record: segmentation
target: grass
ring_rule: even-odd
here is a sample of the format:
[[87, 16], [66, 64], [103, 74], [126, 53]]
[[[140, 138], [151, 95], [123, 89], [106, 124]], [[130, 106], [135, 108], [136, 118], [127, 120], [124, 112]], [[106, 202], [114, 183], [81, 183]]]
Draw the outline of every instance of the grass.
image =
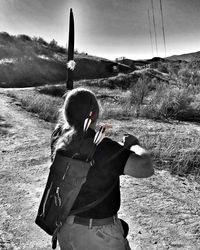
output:
[[64, 84], [60, 84], [58, 85], [46, 85], [42, 87], [37, 88], [37, 89], [39, 92], [40, 93], [45, 95], [49, 95], [55, 97], [61, 97], [65, 94], [66, 90], [66, 85]]
[[200, 141], [199, 137], [200, 131], [199, 127], [196, 125], [185, 123], [171, 123], [156, 122], [151, 120], [143, 119], [136, 119], [132, 118], [125, 121], [118, 121], [114, 119], [110, 121], [113, 127], [109, 134], [112, 138], [116, 140], [121, 141], [121, 136], [125, 133], [129, 133], [137, 136], [141, 144], [150, 151], [155, 165], [157, 169], [168, 169], [171, 173], [176, 174], [183, 176], [190, 174], [199, 178], [200, 172], [200, 152], [199, 154]]
[[[92, 86], [94, 87], [89, 87], [96, 95], [100, 103], [102, 112], [99, 124], [106, 121], [111, 124], [113, 128], [108, 133], [114, 140], [121, 141], [124, 133], [129, 133], [137, 136], [143, 146], [147, 148], [151, 152], [154, 163], [157, 169], [168, 169], [172, 173], [180, 175], [194, 174], [195, 178], [199, 178], [200, 172], [200, 155], [199, 151], [200, 145], [200, 130], [198, 126], [194, 124], [172, 122], [174, 123], [166, 123], [145, 119], [134, 119], [134, 109], [127, 100], [129, 100], [130, 95], [130, 91], [123, 91], [120, 89], [116, 89], [112, 90], [108, 88], [102, 88]], [[59, 108], [62, 106], [63, 100], [62, 96], [65, 92], [65, 86], [61, 85], [57, 88], [50, 86], [33, 90], [23, 89], [25, 90], [8, 90], [7, 94], [16, 99], [21, 103], [22, 107], [31, 112], [38, 114], [39, 117], [47, 121], [55, 123], [57, 119]], [[75, 85], [79, 86], [80, 82]]]
[[[178, 125], [176, 128], [172, 125], [169, 130], [158, 134], [153, 138], [151, 134], [146, 134], [144, 138], [145, 138], [144, 145], [152, 151], [154, 160], [161, 169], [166, 168], [170, 170], [173, 173], [181, 175], [186, 175], [193, 172], [197, 177], [200, 173], [200, 157], [199, 148], [200, 144], [199, 133], [196, 132], [196, 130], [192, 130], [192, 133], [184, 133], [185, 126]], [[197, 135], [197, 137], [194, 136]]]
[[22, 107], [26, 109], [28, 111], [37, 114], [39, 118], [43, 119], [46, 121], [52, 122], [56, 122], [58, 115], [58, 111], [60, 107], [61, 107], [63, 102], [61, 98], [48, 96], [44, 94], [40, 94], [36, 91], [32, 90], [13, 91], [9, 90], [7, 93], [7, 95], [15, 99], [21, 103]]

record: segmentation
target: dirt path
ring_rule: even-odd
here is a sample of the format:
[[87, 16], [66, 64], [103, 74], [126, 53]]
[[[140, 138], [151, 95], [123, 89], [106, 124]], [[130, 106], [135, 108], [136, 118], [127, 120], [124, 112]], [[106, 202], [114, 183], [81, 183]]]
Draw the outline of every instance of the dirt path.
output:
[[[0, 116], [0, 186], [0, 249], [33, 250], [44, 250], [51, 249], [50, 241], [51, 237], [47, 235], [38, 227], [34, 223], [37, 210], [48, 172], [50, 151], [49, 148], [49, 140], [52, 128], [52, 125], [41, 120], [29, 113], [14, 104], [12, 100], [4, 95], [2, 90], [0, 90], [0, 105], [1, 109]], [[194, 182], [190, 182], [186, 179], [171, 176], [167, 171], [158, 171], [152, 178], [140, 180], [128, 177], [121, 177], [122, 203], [122, 207], [120, 211], [120, 216], [128, 222], [130, 226], [129, 242], [133, 250], [176, 249], [189, 249], [193, 250], [200, 249], [200, 213], [199, 209], [200, 203], [200, 186]]]
[[0, 190], [4, 191], [0, 193], [0, 221], [0, 249], [17, 249], [21, 250], [42, 249], [51, 249], [50, 242], [50, 237], [41, 231], [34, 223], [35, 216], [37, 211], [38, 204], [45, 182], [48, 171], [49, 161], [49, 142], [51, 127], [51, 125], [43, 121], [23, 110], [18, 106], [12, 104], [12, 100], [4, 95], [0, 94], [0, 105], [1, 109], [0, 116], [0, 150], [1, 148], [0, 157], [1, 166], [0, 169]]

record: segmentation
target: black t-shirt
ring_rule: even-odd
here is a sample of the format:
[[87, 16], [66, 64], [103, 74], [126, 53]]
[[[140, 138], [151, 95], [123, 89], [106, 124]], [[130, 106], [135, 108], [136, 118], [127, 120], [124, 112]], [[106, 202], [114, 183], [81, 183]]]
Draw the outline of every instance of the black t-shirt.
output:
[[[90, 209], [84, 212], [78, 213], [77, 215], [82, 217], [99, 219], [109, 217], [117, 213], [119, 209], [120, 205], [120, 191], [119, 176], [124, 174], [124, 167], [129, 156], [131, 151], [125, 148], [116, 142], [108, 138], [104, 138], [102, 142], [98, 146], [95, 152], [94, 157], [94, 164], [89, 170], [86, 182], [82, 187], [78, 196], [73, 206], [72, 210], [78, 209], [83, 207], [98, 199], [107, 193], [110, 188], [115, 184], [115, 186], [109, 194], [101, 203]], [[95, 131], [90, 129], [87, 134], [88, 137], [94, 137]]]

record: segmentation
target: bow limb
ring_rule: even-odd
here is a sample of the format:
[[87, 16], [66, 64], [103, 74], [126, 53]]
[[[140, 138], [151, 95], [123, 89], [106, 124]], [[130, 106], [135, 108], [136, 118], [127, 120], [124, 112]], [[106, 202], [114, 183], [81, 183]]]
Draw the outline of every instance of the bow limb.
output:
[[[75, 38], [74, 33], [74, 20], [73, 13], [72, 9], [70, 9], [70, 13], [69, 26], [69, 32], [68, 49], [68, 64], [71, 60], [72, 62], [74, 58], [74, 42]], [[67, 69], [67, 88], [68, 90], [73, 89], [73, 69], [69, 67]]]

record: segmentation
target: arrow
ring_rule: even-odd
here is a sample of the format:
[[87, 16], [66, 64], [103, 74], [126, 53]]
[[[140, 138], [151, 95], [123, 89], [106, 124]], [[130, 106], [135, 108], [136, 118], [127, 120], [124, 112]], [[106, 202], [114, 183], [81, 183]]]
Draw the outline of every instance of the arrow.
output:
[[106, 123], [102, 126], [101, 126], [98, 132], [96, 132], [93, 143], [94, 146], [93, 147], [89, 154], [89, 155], [86, 161], [89, 162], [87, 161], [91, 160], [95, 152], [96, 148], [100, 142], [104, 139], [106, 131], [110, 126], [110, 125]]
[[91, 110], [88, 117], [88, 118], [85, 119], [83, 131], [87, 131], [92, 121], [91, 118], [92, 118], [92, 114], [93, 114]]

